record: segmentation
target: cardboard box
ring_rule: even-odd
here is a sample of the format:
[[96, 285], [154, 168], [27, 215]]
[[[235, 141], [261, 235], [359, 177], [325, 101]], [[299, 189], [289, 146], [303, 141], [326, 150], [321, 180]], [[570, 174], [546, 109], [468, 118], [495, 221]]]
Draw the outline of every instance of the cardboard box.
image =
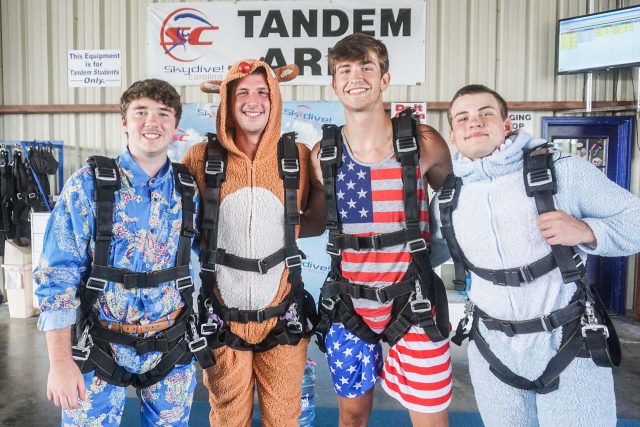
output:
[[10, 317], [15, 318], [27, 318], [33, 316], [36, 311], [33, 305], [33, 285], [31, 259], [31, 247], [21, 247], [11, 241], [6, 241], [3, 267], [5, 271], [4, 277]]

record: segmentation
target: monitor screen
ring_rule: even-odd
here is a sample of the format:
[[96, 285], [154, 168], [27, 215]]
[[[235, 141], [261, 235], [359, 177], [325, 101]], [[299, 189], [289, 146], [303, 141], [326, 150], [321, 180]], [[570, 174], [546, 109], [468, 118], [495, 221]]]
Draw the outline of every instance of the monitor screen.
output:
[[603, 69], [634, 66], [640, 64], [640, 6], [634, 6], [600, 13], [564, 19], [558, 22], [557, 43], [557, 74], [575, 73]]

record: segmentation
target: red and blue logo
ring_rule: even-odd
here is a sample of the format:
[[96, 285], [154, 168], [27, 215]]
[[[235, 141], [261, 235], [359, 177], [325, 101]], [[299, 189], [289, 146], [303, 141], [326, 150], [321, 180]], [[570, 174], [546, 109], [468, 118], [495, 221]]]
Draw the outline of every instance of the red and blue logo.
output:
[[160, 44], [164, 50], [165, 54], [177, 61], [184, 62], [192, 62], [203, 56], [197, 49], [191, 48], [191, 46], [203, 46], [212, 45], [214, 42], [206, 37], [211, 35], [206, 33], [220, 29], [219, 27], [212, 25], [204, 14], [199, 10], [192, 8], [180, 8], [168, 15], [165, 19], [160, 30]]

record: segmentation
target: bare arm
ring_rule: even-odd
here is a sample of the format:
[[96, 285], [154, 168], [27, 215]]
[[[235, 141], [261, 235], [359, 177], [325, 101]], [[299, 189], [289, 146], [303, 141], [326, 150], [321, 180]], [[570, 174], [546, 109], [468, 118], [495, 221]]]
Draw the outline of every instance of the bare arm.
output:
[[440, 189], [445, 180], [446, 176], [452, 172], [452, 164], [450, 151], [445, 141], [439, 133], [431, 127], [426, 125], [418, 125], [418, 132], [421, 136], [420, 141], [421, 164], [422, 170], [426, 170], [427, 180], [435, 192]]
[[80, 407], [80, 401], [86, 399], [86, 392], [83, 377], [78, 367], [72, 358], [71, 351], [71, 327], [60, 330], [52, 330], [46, 331], [46, 338], [50, 367], [47, 386], [47, 398], [54, 401], [55, 405], [64, 409], [75, 409]]
[[323, 233], [325, 228], [324, 220], [325, 218], [325, 204], [321, 170], [318, 155], [320, 145], [318, 142], [314, 147], [310, 155], [310, 166], [309, 175], [310, 187], [309, 191], [308, 202], [306, 206], [302, 217], [299, 237], [310, 237], [319, 235]]

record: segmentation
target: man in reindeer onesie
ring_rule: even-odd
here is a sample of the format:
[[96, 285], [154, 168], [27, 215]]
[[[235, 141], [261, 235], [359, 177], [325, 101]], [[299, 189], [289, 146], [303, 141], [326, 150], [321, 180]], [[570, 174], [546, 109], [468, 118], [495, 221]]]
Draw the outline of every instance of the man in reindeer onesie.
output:
[[[465, 269], [471, 272], [472, 282], [467, 310], [473, 317], [468, 352], [470, 373], [483, 423], [488, 426], [615, 426], [616, 410], [611, 366], [620, 362], [619, 343], [605, 309], [584, 276], [584, 255], [624, 256], [640, 251], [640, 200], [608, 179], [600, 170], [580, 158], [550, 149], [546, 142], [519, 131], [514, 133], [505, 102], [496, 92], [480, 85], [468, 85], [457, 92], [450, 105], [451, 141], [459, 151], [454, 161], [454, 176], [448, 177], [438, 198], [442, 228], [456, 266], [456, 281], [463, 280]], [[453, 342], [463, 333], [464, 319]]]
[[[250, 426], [252, 418], [254, 389], [257, 384], [261, 416], [265, 426], [297, 426], [300, 411], [301, 383], [305, 365], [308, 334], [306, 315], [314, 310], [312, 298], [304, 292], [301, 279], [301, 257], [295, 241], [301, 221], [307, 226], [309, 215], [300, 215], [309, 205], [308, 190], [307, 167], [310, 152], [305, 146], [296, 144], [293, 132], [280, 136], [282, 107], [279, 83], [294, 78], [298, 72], [297, 66], [286, 66], [273, 70], [264, 61], [247, 59], [232, 65], [224, 81], [213, 81], [202, 85], [202, 91], [221, 94], [217, 120], [217, 136], [209, 133], [207, 143], [194, 145], [182, 161], [194, 175], [203, 195], [201, 263], [203, 284], [199, 304], [202, 324], [199, 331], [213, 350], [218, 363], [204, 372], [204, 381], [210, 393], [211, 425]], [[315, 212], [322, 218], [322, 209], [307, 209], [306, 213]], [[322, 221], [318, 220], [316, 233], [321, 233]], [[322, 194], [318, 194], [321, 207]]]

